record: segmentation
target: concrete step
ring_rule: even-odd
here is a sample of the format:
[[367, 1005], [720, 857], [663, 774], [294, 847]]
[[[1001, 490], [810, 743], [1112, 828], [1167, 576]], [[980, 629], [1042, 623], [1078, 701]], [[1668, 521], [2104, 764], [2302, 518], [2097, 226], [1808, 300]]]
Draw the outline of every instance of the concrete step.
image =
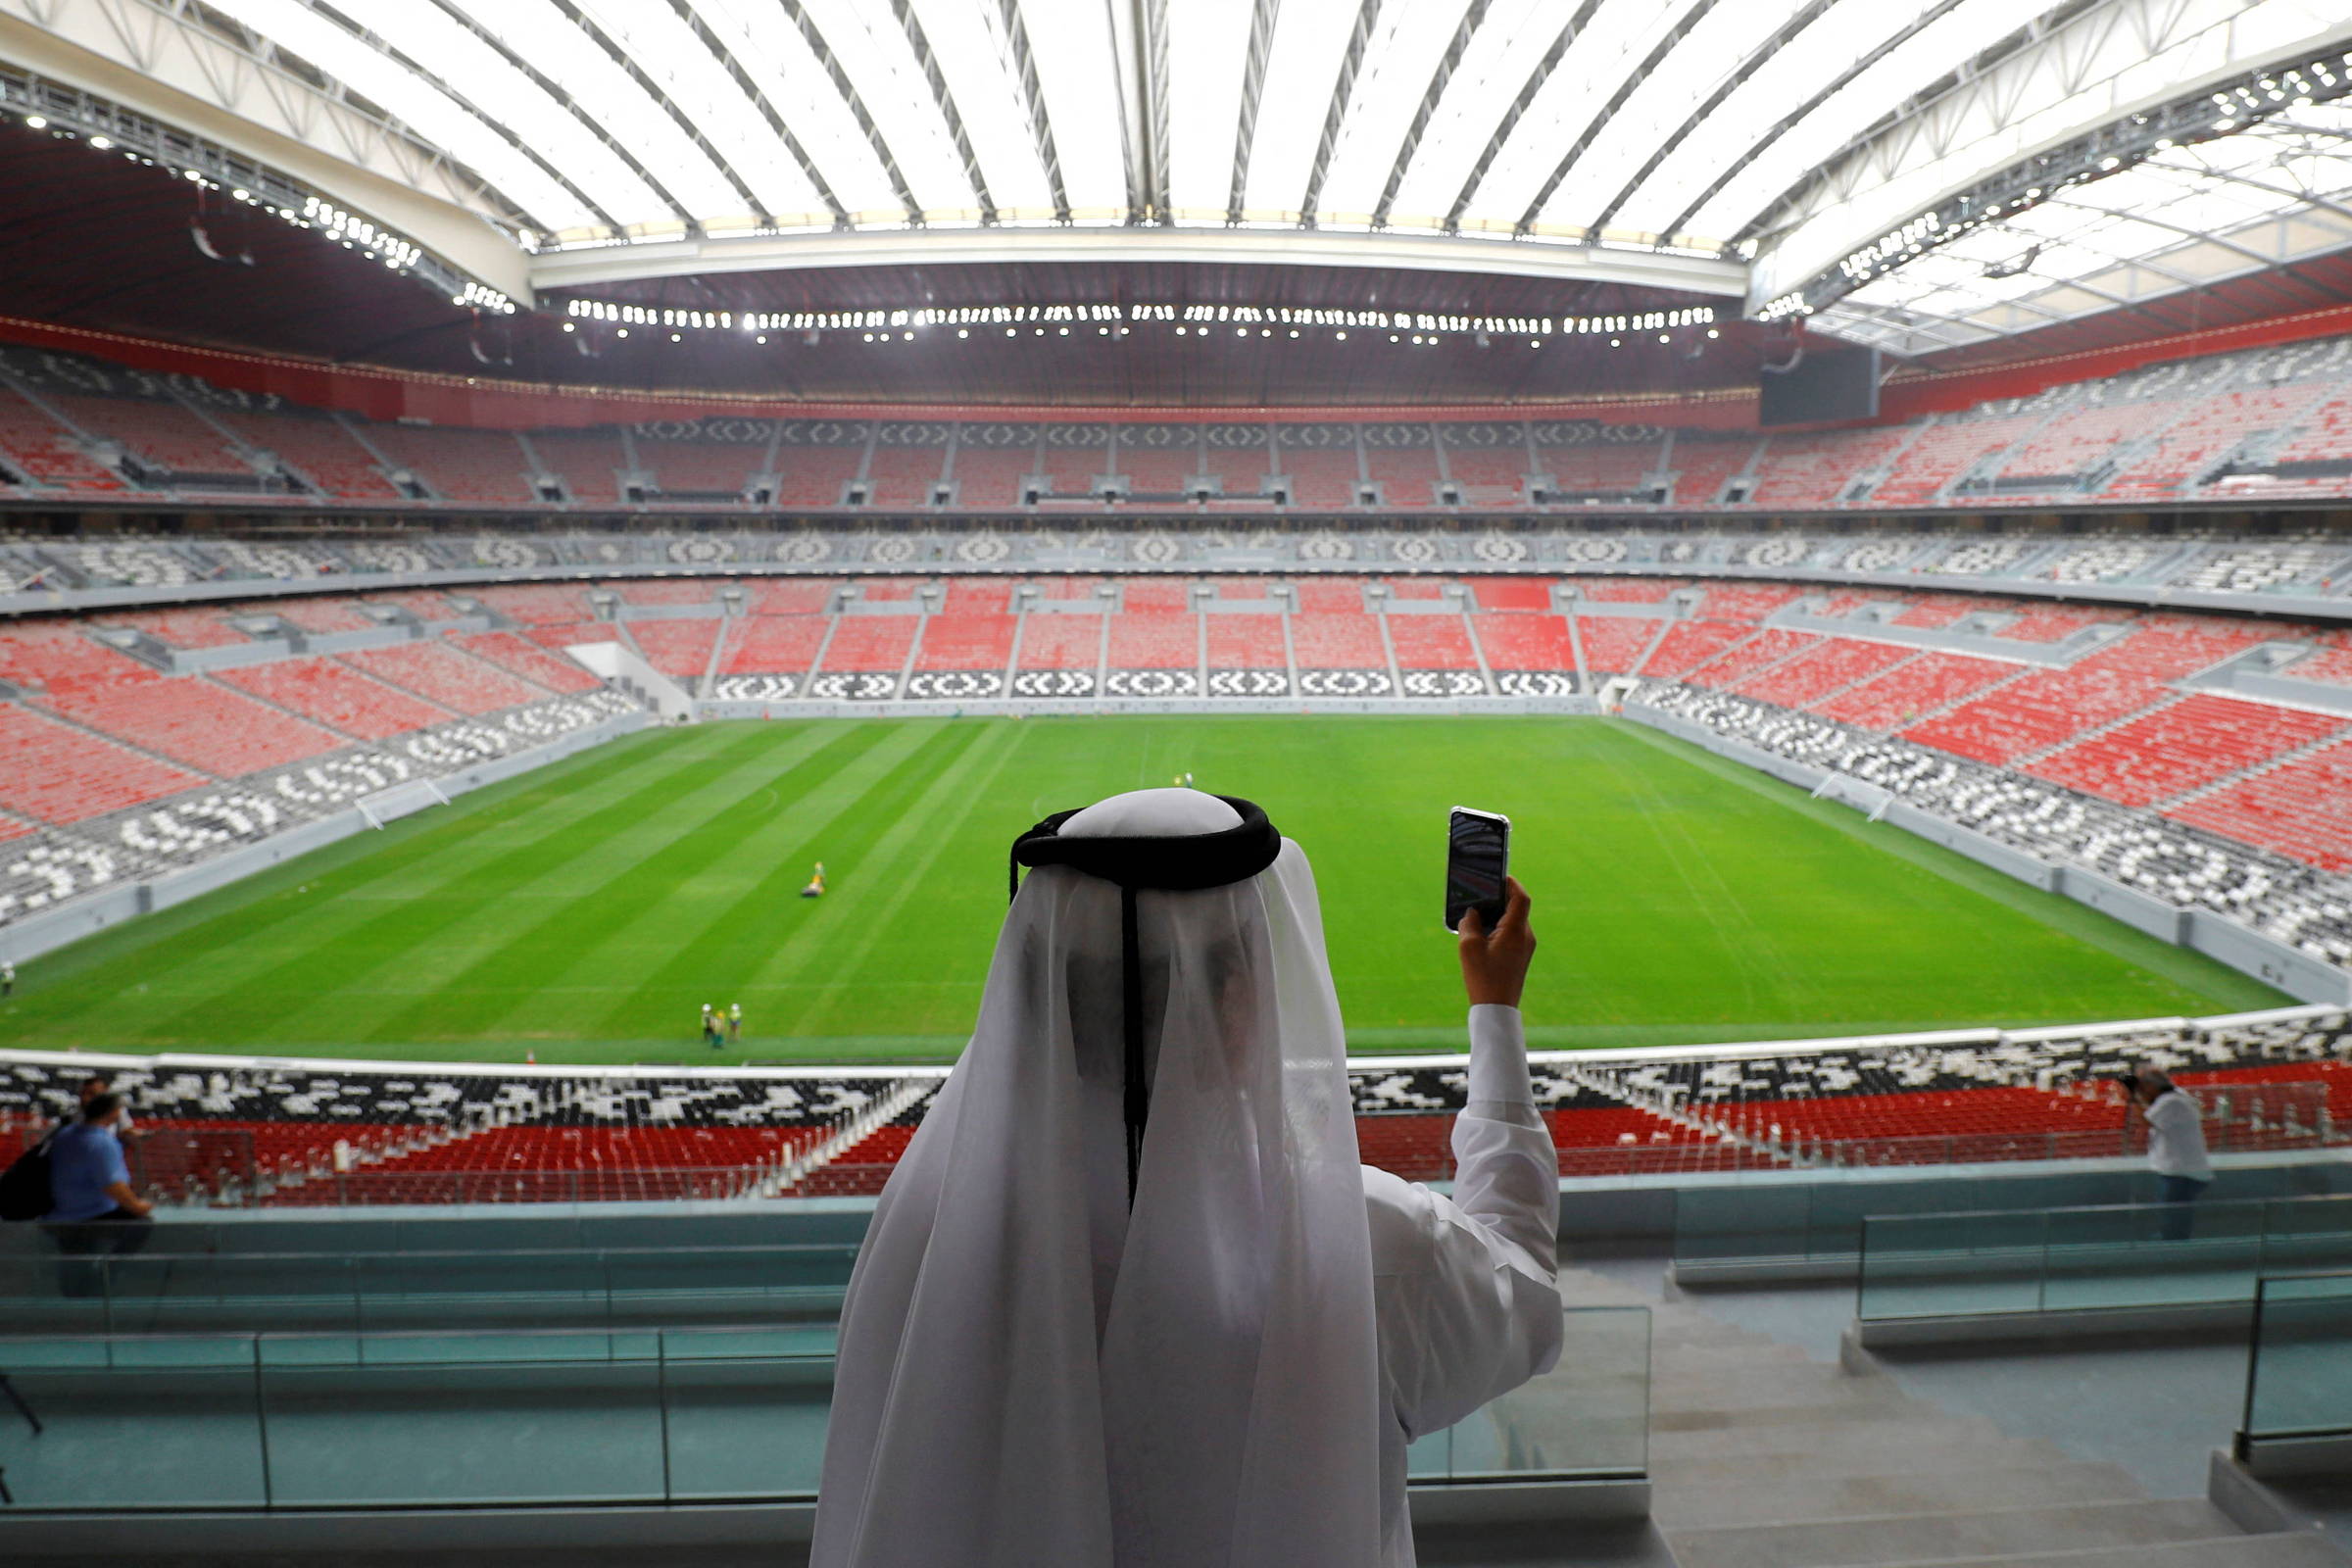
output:
[[1875, 1415], [1861, 1419], [1825, 1421], [1818, 1406], [1798, 1419], [1775, 1426], [1772, 1411], [1755, 1412], [1756, 1420], [1711, 1424], [1664, 1426], [1653, 1422], [1651, 1446], [1652, 1466], [1663, 1462], [1781, 1453], [1817, 1455], [1826, 1463], [1895, 1453], [1928, 1456], [1957, 1446], [1989, 1443], [2005, 1437], [1988, 1419], [1973, 1416]]
[[1913, 1564], [1905, 1568], [2345, 1568], [2345, 1556], [2316, 1530], [2136, 1545], [1941, 1560], [1932, 1564]]
[[2224, 1515], [2202, 1500], [2103, 1502], [1958, 1512], [1939, 1512], [1664, 1531], [1682, 1568], [1889, 1568], [1893, 1565], [2006, 1557], [2098, 1547], [2134, 1547], [2171, 1543], [2222, 1541], [2243, 1534]]
[[2076, 1462], [2062, 1449], [2042, 1440], [2002, 1437], [1937, 1438], [1931, 1435], [1898, 1446], [1874, 1445], [1848, 1450], [1811, 1446], [1788, 1451], [1756, 1452], [1749, 1447], [1722, 1455], [1670, 1456], [1652, 1453], [1649, 1470], [1661, 1495], [1670, 1488], [1731, 1486], [1790, 1480], [1824, 1480], [2062, 1466]]
[[1688, 1529], [1764, 1525], [1853, 1518], [2145, 1500], [2145, 1492], [2125, 1470], [2110, 1464], [2060, 1464], [1936, 1473], [1836, 1477], [1793, 1476], [1703, 1487], [1658, 1484], [1653, 1494], [1652, 1516], [1662, 1527]]

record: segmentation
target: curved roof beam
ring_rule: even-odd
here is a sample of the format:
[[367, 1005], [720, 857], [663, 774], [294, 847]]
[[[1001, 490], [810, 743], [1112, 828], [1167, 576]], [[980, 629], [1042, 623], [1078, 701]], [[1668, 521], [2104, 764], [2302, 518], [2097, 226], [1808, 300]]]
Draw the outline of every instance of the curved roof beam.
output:
[[968, 180], [988, 220], [995, 220], [1001, 213], [945, 76], [933, 53], [927, 35], [907, 0], [891, 0], [891, 7], [904, 31], [917, 67], [930, 87]]
[[1282, 0], [1254, 0], [1235, 143], [1228, 208], [1228, 221], [1241, 222], [1246, 203], [1246, 190], [1260, 100], [1266, 77], [1277, 18]]
[[1386, 226], [1399, 188], [1429, 124], [1438, 110], [1447, 86], [1481, 25], [1485, 23], [1493, 0], [1472, 0], [1446, 51], [1441, 58], [1406, 131], [1384, 189], [1372, 214], [1374, 227]]
[[1480, 185], [1524, 117], [1576, 40], [1583, 34], [1603, 0], [1584, 0], [1575, 14], [1560, 30], [1511, 104], [1464, 178], [1459, 193], [1445, 217], [1447, 230], [1457, 230]]
[[1011, 75], [1020, 96], [1023, 113], [1028, 122], [1038, 157], [1051, 190], [1056, 220], [1069, 222], [1072, 209], [1023, 14], [1017, 0], [999, 0], [1004, 32], [1011, 55]]
[[1849, 65], [1812, 96], [1763, 129], [1737, 158], [1730, 161], [1712, 180], [1692, 197], [1660, 232], [1671, 234], [1683, 233], [1694, 216], [1747, 168], [1763, 149], [1771, 145], [1888, 55], [1956, 8], [1964, 0], [1935, 0], [1934, 4], [1891, 36]]
[[1642, 63], [1620, 85], [1557, 163], [1514, 224], [1515, 232], [1530, 233], [1570, 170], [1598, 137], [1611, 119], [1680, 44], [1708, 18], [1723, 0], [1698, 0], [1653, 47]]
[[[1710, 94], [1697, 104], [1669, 135], [1665, 142], [1620, 184], [1615, 193], [1603, 204], [1590, 225], [1595, 232], [1606, 229], [1630, 196], [1702, 125], [1709, 123], [1716, 111], [1743, 85], [1748, 70], [1757, 59], [1780, 51], [1838, 4], [1841, 0], [1810, 0], [1729, 72]], [[1661, 230], [1669, 239], [1680, 230]]]
[[1310, 172], [1300, 197], [1300, 210], [1310, 224], [1320, 209], [1321, 194], [1355, 83], [1380, 15], [1382, 0], [1362, 0], [1341, 64]]

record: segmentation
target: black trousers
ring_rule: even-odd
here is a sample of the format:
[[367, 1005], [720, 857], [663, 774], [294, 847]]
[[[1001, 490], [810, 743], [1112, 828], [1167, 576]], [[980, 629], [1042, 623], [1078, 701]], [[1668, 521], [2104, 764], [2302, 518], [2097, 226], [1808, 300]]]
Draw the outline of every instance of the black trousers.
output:
[[119, 1207], [86, 1220], [46, 1226], [58, 1247], [61, 1258], [60, 1279], [62, 1295], [78, 1298], [101, 1295], [105, 1288], [104, 1258], [135, 1256], [152, 1239], [154, 1224], [152, 1218]]

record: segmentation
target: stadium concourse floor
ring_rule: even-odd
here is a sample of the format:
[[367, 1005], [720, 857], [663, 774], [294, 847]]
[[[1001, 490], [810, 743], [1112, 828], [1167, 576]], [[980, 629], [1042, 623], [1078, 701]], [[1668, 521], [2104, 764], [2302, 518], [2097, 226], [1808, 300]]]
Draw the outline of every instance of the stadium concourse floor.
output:
[[[947, 1060], [969, 1028], [1004, 906], [1006, 846], [1048, 811], [1190, 773], [1200, 787], [1258, 799], [1316, 864], [1338, 990], [1355, 1053], [1459, 1049], [1461, 1002], [1439, 907], [1446, 809], [1462, 803], [1514, 818], [1514, 867], [1536, 895], [1544, 949], [1530, 1005], [1531, 1042], [1542, 1047], [1666, 1044], [2212, 1013], [2278, 1004], [2285, 998], [2234, 971], [1641, 726], [1591, 717], [1169, 716], [732, 722], [646, 732], [350, 840], [24, 965], [16, 997], [0, 1005], [0, 1046], [437, 1059], [646, 1062]], [[741, 1048], [708, 1053], [696, 1033], [703, 1004], [744, 1006]], [[819, 901], [797, 897], [819, 860], [831, 890]]]

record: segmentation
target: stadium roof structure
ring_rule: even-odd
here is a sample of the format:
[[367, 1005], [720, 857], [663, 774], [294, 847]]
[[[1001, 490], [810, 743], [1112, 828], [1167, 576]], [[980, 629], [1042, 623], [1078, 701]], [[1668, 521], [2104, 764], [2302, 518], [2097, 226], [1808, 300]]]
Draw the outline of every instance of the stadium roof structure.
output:
[[[1966, 346], [2352, 245], [2352, 123], [2325, 71], [2352, 42], [2352, 17], [2337, 0], [0, 0], [0, 62], [282, 170], [335, 214], [444, 264], [453, 303], [500, 309], [674, 277], [974, 264], [1289, 266], [1514, 276], [1716, 299], [1726, 314], [1809, 314], [1816, 327], [1914, 355]], [[2022, 165], [2189, 106], [2200, 113], [2290, 67], [2310, 74], [2227, 128], [2062, 171], [2066, 187], [1954, 227], [1951, 199]]]

